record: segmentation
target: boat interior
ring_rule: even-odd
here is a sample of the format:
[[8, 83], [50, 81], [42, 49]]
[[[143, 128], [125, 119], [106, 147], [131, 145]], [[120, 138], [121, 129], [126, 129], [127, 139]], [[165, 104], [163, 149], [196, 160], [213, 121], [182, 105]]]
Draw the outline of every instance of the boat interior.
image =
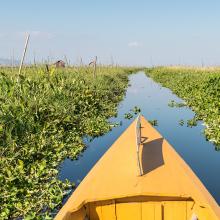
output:
[[102, 201], [90, 202], [84, 205], [81, 209], [74, 213], [70, 213], [70, 214], [68, 219], [83, 220], [210, 220], [215, 218], [209, 208], [197, 205], [193, 199], [189, 198], [170, 197], [152, 196], [137, 196], [133, 197], [114, 199]]

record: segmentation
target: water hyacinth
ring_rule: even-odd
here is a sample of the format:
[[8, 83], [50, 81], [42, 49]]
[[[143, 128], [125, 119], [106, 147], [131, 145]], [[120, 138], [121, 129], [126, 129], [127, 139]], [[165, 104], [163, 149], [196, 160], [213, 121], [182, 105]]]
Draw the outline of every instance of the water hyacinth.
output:
[[35, 67], [27, 67], [23, 72], [24, 75], [17, 76], [18, 69], [12, 68], [0, 68], [0, 146], [1, 150], [0, 167], [0, 191], [1, 195], [0, 200], [0, 219], [50, 219], [53, 217], [52, 213], [62, 204], [62, 200], [75, 185], [68, 181], [62, 182], [57, 178], [58, 170], [58, 165], [67, 157], [74, 159], [85, 148], [82, 138], [86, 136], [96, 137], [105, 133], [111, 129], [111, 126], [107, 119], [116, 115], [117, 107], [118, 103], [123, 99], [124, 93], [128, 84], [128, 76], [134, 69], [114, 67], [97, 67], [96, 77], [93, 76], [93, 69], [85, 67], [58, 69], [53, 68], [46, 72], [45, 66], [39, 66]]
[[[216, 146], [216, 150], [220, 150], [220, 85], [220, 68], [197, 68], [175, 67], [156, 67], [146, 69], [146, 74], [157, 82], [161, 83], [161, 85], [171, 89], [176, 95], [185, 100], [186, 102], [180, 105], [184, 107], [185, 103], [197, 114], [194, 119], [188, 120], [187, 125], [191, 127], [192, 126], [196, 126], [198, 120], [203, 120], [206, 127], [204, 132], [207, 139], [213, 142]], [[176, 108], [176, 103], [172, 102], [168, 105]]]

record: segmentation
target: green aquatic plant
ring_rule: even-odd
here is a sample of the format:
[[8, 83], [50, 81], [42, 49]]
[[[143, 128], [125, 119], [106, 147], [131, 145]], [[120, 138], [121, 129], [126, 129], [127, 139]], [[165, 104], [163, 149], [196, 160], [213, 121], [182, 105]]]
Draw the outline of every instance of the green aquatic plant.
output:
[[180, 108], [186, 106], [186, 104], [182, 102], [183, 103], [178, 103], [173, 100], [171, 100], [168, 104], [169, 107], [175, 107]]
[[[194, 126], [197, 124], [196, 120], [203, 120], [205, 124], [205, 128], [204, 133], [207, 139], [212, 141], [216, 146], [220, 146], [220, 126], [219, 128], [220, 120], [220, 68], [195, 68], [173, 67], [157, 67], [155, 68], [150, 68], [146, 69], [146, 74], [154, 80], [164, 86], [171, 89], [175, 94], [184, 100], [187, 104], [196, 114], [195, 118], [187, 122], [188, 126]], [[171, 102], [170, 104], [173, 108], [176, 104]]]
[[185, 122], [184, 121], [182, 118], [179, 122], [179, 125], [182, 126], [183, 126]]
[[129, 119], [133, 118], [133, 114], [129, 113], [125, 113], [124, 116], [125, 119]]
[[192, 127], [197, 126], [197, 122], [196, 118], [191, 119], [187, 120], [187, 125], [188, 127]]
[[23, 75], [17, 76], [17, 69], [5, 68], [0, 68], [0, 153], [0, 219], [48, 219], [53, 217], [52, 213], [62, 205], [62, 200], [70, 191], [73, 188], [74, 184], [68, 181], [63, 182], [58, 179], [58, 165], [66, 158], [75, 159], [85, 148], [82, 138], [86, 136], [96, 137], [109, 131], [112, 128], [107, 118], [114, 117], [117, 113], [117, 107], [119, 102], [123, 99], [128, 82], [128, 75], [136, 69], [129, 68], [101, 67], [97, 66], [96, 77], [93, 77], [93, 70], [89, 68], [74, 67], [63, 69], [51, 69], [48, 74], [44, 66], [38, 66], [36, 67], [26, 67], [23, 72]]
[[130, 110], [135, 114], [137, 114], [141, 112], [141, 109], [138, 107], [136, 106], [132, 109]]
[[154, 119], [155, 120], [149, 120], [149, 123], [153, 126], [158, 126], [158, 120]]
[[140, 113], [141, 111], [141, 109], [139, 107], [135, 106], [134, 107], [134, 108], [130, 110], [130, 112], [124, 114], [124, 118], [129, 120], [135, 116], [133, 115], [136, 115]]

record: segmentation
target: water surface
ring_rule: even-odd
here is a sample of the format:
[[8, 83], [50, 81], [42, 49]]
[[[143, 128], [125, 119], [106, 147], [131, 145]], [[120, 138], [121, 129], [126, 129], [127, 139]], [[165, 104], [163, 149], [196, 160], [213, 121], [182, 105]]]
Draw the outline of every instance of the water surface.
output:
[[172, 100], [179, 102], [183, 101], [175, 95], [168, 89], [156, 83], [142, 72], [139, 72], [130, 76], [130, 85], [127, 90], [125, 98], [120, 104], [118, 108], [118, 117], [110, 119], [110, 121], [118, 122], [122, 122], [121, 126], [115, 128], [105, 135], [94, 139], [92, 142], [86, 141], [87, 147], [78, 160], [73, 161], [66, 159], [60, 167], [60, 180], [69, 179], [78, 185], [94, 165], [112, 144], [130, 124], [134, 119], [134, 118], [130, 120], [124, 119], [124, 114], [126, 113], [135, 106], [140, 107], [144, 116], [149, 120], [158, 119], [158, 124], [157, 129], [170, 143], [190, 166], [220, 205], [220, 152], [215, 151], [215, 146], [211, 143], [206, 141], [203, 133], [204, 127], [200, 121], [197, 126], [192, 128], [187, 127], [186, 123], [181, 127], [178, 122], [182, 119], [186, 122], [188, 119], [192, 119], [195, 113], [187, 107], [179, 108], [172, 108], [167, 105]]

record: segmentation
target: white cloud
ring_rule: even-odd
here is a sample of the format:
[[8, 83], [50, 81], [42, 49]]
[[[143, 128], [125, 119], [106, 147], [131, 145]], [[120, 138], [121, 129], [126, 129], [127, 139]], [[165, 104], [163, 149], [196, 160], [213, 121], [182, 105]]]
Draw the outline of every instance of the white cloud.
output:
[[131, 41], [133, 42], [129, 42], [128, 45], [130, 47], [139, 47], [143, 45], [141, 43], [136, 41]]

